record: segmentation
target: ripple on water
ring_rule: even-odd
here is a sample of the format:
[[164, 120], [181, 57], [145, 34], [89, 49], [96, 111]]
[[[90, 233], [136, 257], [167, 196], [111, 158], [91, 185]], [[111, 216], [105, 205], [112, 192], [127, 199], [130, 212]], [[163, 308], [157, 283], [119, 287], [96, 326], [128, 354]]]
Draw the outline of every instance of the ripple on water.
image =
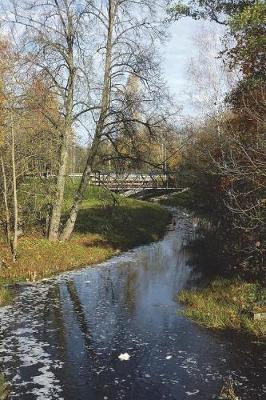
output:
[[[14, 304], [0, 310], [0, 364], [12, 386], [11, 399], [28, 400], [117, 400], [121, 399], [132, 400], [192, 399], [207, 400], [219, 391], [225, 377], [232, 376], [242, 400], [259, 400], [265, 398], [266, 389], [263, 380], [265, 369], [262, 351], [256, 346], [243, 344], [223, 335], [215, 335], [182, 317], [175, 293], [186, 286], [192, 287], [197, 284], [198, 277], [190, 263], [190, 255], [182, 246], [192, 232], [190, 219], [181, 215], [176, 231], [168, 232], [163, 241], [135, 249], [93, 268], [64, 274], [57, 278], [35, 286], [22, 288]], [[128, 354], [130, 359], [119, 361], [120, 354]]]

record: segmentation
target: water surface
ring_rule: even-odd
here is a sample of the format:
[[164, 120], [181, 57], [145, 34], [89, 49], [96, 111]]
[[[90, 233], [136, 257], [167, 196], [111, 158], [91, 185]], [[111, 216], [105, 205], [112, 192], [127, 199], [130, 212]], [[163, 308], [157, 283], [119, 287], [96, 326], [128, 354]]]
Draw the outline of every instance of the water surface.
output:
[[[191, 219], [179, 211], [175, 230], [169, 231], [162, 241], [130, 251], [99, 266], [64, 275], [54, 280], [21, 290], [14, 305], [0, 310], [0, 365], [12, 385], [11, 399], [28, 400], [117, 400], [121, 399], [134, 400], [190, 399], [205, 400], [215, 398], [223, 384], [223, 380], [231, 375], [237, 386], [237, 391], [243, 400], [257, 400], [266, 398], [266, 386], [262, 384], [265, 371], [262, 347], [239, 339], [216, 334], [198, 326], [180, 314], [181, 307], [176, 300], [176, 293], [182, 288], [196, 286], [199, 278], [195, 268], [190, 265], [190, 255], [182, 246], [193, 234]], [[130, 356], [130, 361], [120, 361], [117, 356], [127, 352]]]

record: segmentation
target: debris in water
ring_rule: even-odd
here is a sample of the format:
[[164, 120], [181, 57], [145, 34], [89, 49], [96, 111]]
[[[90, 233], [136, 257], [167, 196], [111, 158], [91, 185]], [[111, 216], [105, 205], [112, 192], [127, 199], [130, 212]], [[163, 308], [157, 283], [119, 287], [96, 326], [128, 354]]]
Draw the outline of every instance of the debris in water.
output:
[[198, 389], [193, 392], [186, 391], [188, 392], [185, 393], [189, 396], [193, 396], [199, 393], [199, 390]]
[[233, 381], [234, 380], [230, 379], [229, 380], [225, 382], [223, 387], [222, 388], [219, 399], [230, 400], [240, 400], [240, 398], [236, 395]]
[[130, 355], [127, 353], [123, 353], [125, 354], [120, 354], [118, 357], [120, 361], [128, 361], [130, 359]]

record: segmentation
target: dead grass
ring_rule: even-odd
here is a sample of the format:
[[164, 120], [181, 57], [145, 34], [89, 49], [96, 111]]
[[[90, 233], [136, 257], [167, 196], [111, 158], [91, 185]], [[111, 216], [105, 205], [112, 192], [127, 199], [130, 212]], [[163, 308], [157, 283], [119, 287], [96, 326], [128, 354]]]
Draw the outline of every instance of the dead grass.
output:
[[236, 280], [232, 281], [224, 279], [217, 279], [206, 288], [197, 290], [185, 290], [180, 292], [178, 296], [179, 301], [187, 306], [184, 312], [185, 315], [205, 326], [210, 328], [222, 330], [232, 330], [242, 332], [260, 337], [265, 337], [266, 333], [266, 326], [265, 321], [253, 320], [253, 313], [257, 311], [265, 311], [266, 289], [259, 285]]
[[115, 254], [116, 250], [103, 239], [100, 235], [92, 234], [75, 235], [70, 242], [50, 242], [46, 239], [33, 237], [24, 237], [20, 239], [18, 250], [18, 260], [15, 264], [11, 259], [7, 249], [2, 247], [2, 251], [5, 255], [7, 267], [1, 271], [0, 278], [2, 283], [7, 283], [21, 281], [36, 281], [41, 279], [47, 277], [82, 266], [101, 262]]
[[0, 286], [0, 306], [4, 306], [11, 303], [13, 297], [10, 291], [6, 288], [1, 288]]
[[0, 400], [7, 400], [9, 395], [9, 389], [8, 385], [5, 380], [4, 376], [1, 373], [0, 376]]

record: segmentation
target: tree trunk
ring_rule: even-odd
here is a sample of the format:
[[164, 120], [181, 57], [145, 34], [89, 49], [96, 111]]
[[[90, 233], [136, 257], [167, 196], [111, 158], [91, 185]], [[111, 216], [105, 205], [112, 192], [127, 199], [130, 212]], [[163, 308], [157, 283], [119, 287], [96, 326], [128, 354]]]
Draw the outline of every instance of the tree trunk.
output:
[[76, 221], [79, 209], [81, 204], [84, 197], [84, 194], [88, 185], [89, 180], [93, 162], [94, 158], [97, 153], [97, 149], [101, 139], [96, 140], [96, 136], [91, 149], [90, 155], [87, 160], [86, 164], [79, 186], [75, 194], [73, 203], [67, 220], [61, 235], [60, 236], [60, 240], [64, 241], [69, 239], [73, 231]]
[[1, 163], [3, 179], [3, 193], [5, 209], [6, 219], [6, 236], [7, 242], [10, 247], [11, 244], [11, 231], [10, 216], [10, 212], [8, 204], [7, 182], [3, 157], [1, 155]]
[[106, 49], [105, 64], [103, 85], [100, 116], [96, 125], [95, 134], [93, 141], [87, 160], [86, 164], [79, 187], [76, 192], [69, 216], [66, 222], [63, 230], [60, 239], [64, 241], [69, 239], [74, 229], [79, 209], [88, 185], [90, 175], [100, 142], [104, 127], [105, 121], [109, 108], [110, 93], [111, 79], [110, 74], [112, 62], [113, 33], [115, 20], [118, 7], [118, 2], [113, 0], [109, 0], [108, 21], [108, 30], [106, 44]]
[[17, 189], [16, 171], [15, 150], [15, 137], [13, 124], [13, 120], [12, 119], [11, 126], [11, 142], [12, 140], [11, 147], [12, 169], [13, 196], [14, 218], [13, 234], [12, 247], [12, 251], [13, 261], [15, 262], [17, 258], [17, 251], [18, 229], [18, 210]]
[[73, 47], [74, 43], [73, 39], [74, 35], [72, 15], [68, 14], [68, 29], [66, 38], [68, 45], [67, 54], [68, 76], [68, 81], [66, 90], [65, 107], [66, 111], [65, 118], [64, 130], [62, 133], [63, 138], [61, 146], [59, 172], [58, 170], [56, 189], [56, 195], [52, 210], [49, 228], [49, 240], [55, 241], [59, 239], [59, 234], [61, 218], [64, 196], [66, 177], [70, 146], [73, 122], [74, 85], [75, 83], [76, 69], [74, 63], [74, 51]]
[[60, 153], [60, 164], [58, 173], [57, 177], [56, 188], [56, 194], [52, 210], [49, 226], [49, 232], [48, 237], [50, 241], [54, 241], [58, 240], [62, 210], [64, 195], [65, 184], [67, 168], [68, 156], [68, 142], [69, 142], [68, 138], [69, 132], [64, 133], [63, 141]]

